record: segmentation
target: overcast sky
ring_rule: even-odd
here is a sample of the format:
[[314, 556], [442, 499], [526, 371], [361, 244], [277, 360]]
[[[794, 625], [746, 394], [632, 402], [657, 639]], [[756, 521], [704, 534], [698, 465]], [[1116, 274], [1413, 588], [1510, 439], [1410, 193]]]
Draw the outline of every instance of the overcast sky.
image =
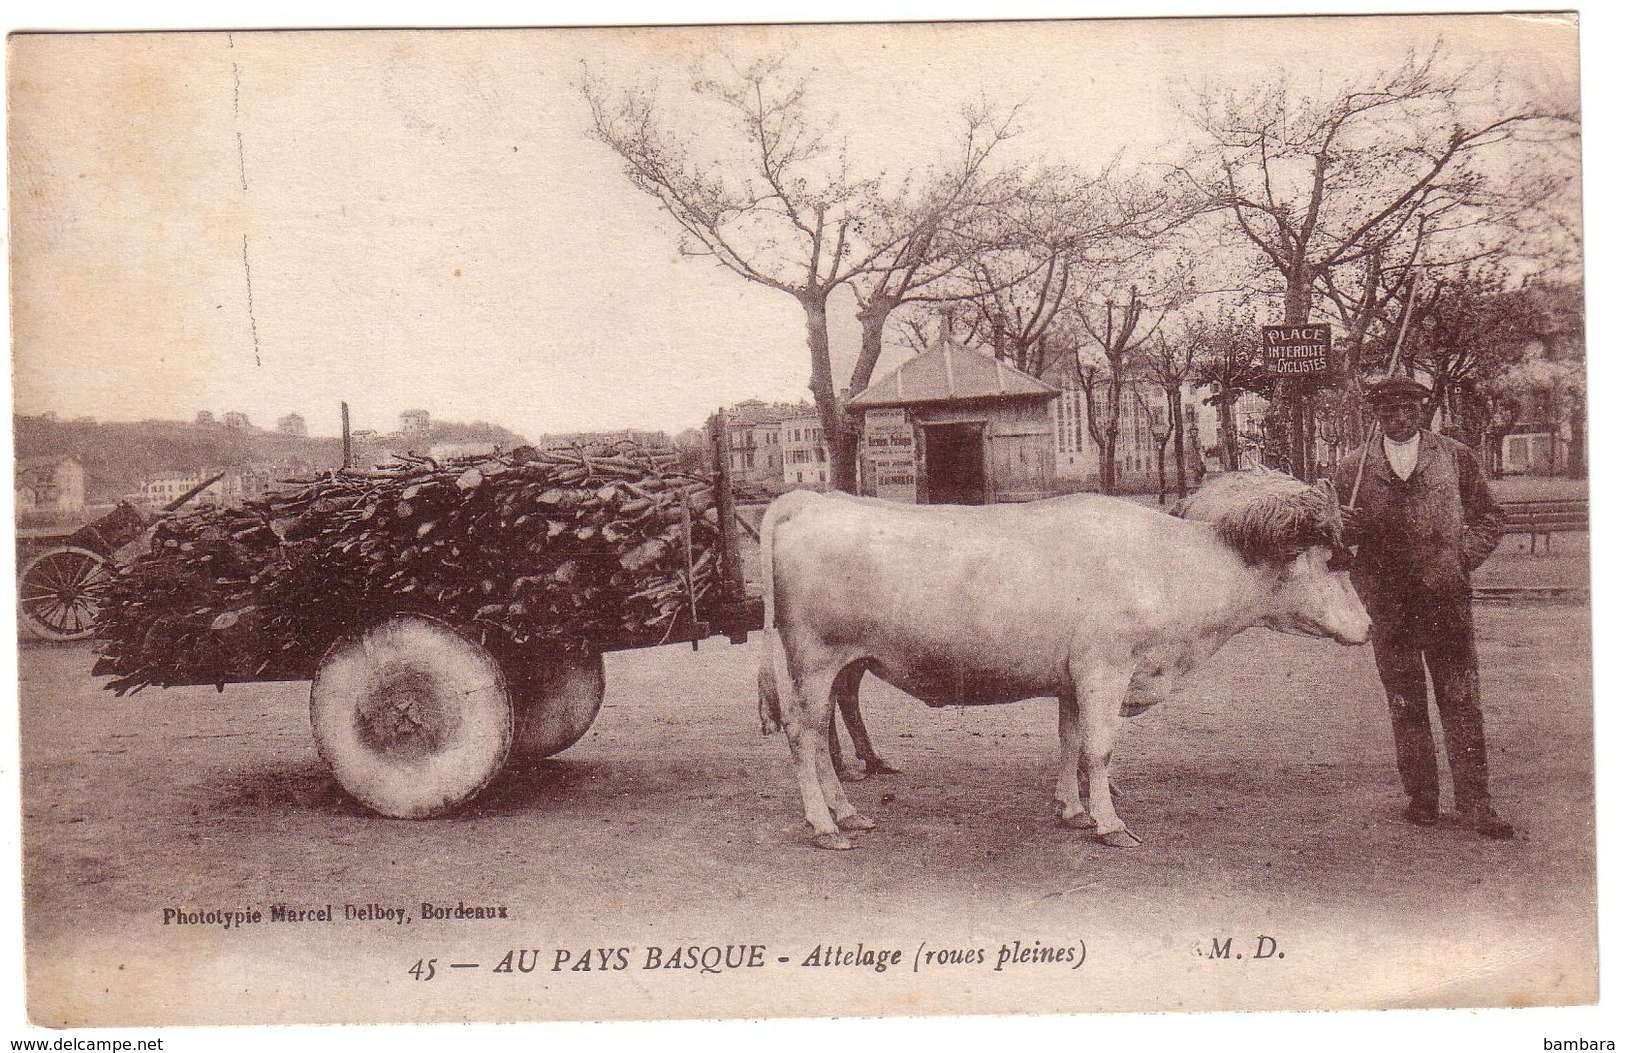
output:
[[[1452, 16], [1447, 18], [1073, 23], [761, 29], [236, 33], [13, 37], [10, 42], [12, 262], [16, 409], [123, 420], [242, 410], [263, 427], [296, 410], [316, 433], [337, 433], [339, 400], [349, 401], [356, 428], [392, 429], [399, 410], [421, 406], [440, 419], [490, 420], [524, 432], [697, 425], [713, 407], [747, 398], [805, 398], [808, 361], [801, 310], [788, 296], [752, 285], [706, 260], [679, 256], [673, 225], [625, 179], [611, 151], [587, 137], [587, 109], [577, 90], [585, 62], [615, 83], [653, 76], [681, 85], [693, 59], [723, 47], [740, 56], [784, 52], [811, 76], [814, 105], [841, 115], [860, 171], [928, 163], [950, 140], [958, 106], [982, 94], [996, 101], [1026, 100], [1020, 150], [1094, 167], [1120, 151], [1147, 157], [1183, 134], [1175, 97], [1202, 78], [1256, 84], [1291, 63], [1313, 78], [1379, 68], [1442, 35], [1452, 53], [1501, 65], [1539, 84], [1574, 86], [1577, 34], [1560, 19]], [[857, 336], [849, 299], [837, 298], [830, 312], [838, 358], [850, 358]]]

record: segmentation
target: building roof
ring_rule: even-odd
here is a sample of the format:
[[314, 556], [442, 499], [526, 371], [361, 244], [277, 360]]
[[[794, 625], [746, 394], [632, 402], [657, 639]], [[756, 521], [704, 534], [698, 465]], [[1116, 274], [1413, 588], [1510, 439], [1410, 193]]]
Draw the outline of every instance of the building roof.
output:
[[1026, 374], [988, 355], [950, 342], [945, 342], [937, 348], [918, 354], [853, 398], [849, 405], [859, 409], [902, 406], [979, 399], [1042, 398], [1047, 400], [1059, 396], [1059, 389]]
[[17, 458], [15, 464], [18, 471], [41, 468], [54, 468], [67, 462], [81, 463], [77, 454], [67, 454], [41, 455]]
[[732, 427], [753, 427], [767, 425], [776, 425], [785, 420], [813, 414], [815, 410], [804, 402], [796, 405], [785, 403], [768, 404], [760, 400], [750, 398], [724, 411], [728, 425]]

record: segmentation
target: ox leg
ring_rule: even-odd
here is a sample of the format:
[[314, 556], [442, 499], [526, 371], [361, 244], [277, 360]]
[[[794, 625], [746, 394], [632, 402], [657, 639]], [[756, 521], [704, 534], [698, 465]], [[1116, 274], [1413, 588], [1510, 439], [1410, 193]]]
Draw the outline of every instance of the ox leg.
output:
[[881, 758], [873, 745], [862, 716], [859, 704], [859, 689], [865, 670], [863, 665], [855, 664], [844, 669], [835, 682], [835, 699], [842, 719], [852, 740], [854, 751], [864, 767], [851, 773], [843, 769], [838, 754], [838, 739], [832, 726], [831, 738], [833, 759], [844, 780], [859, 781], [871, 774], [895, 774], [899, 771]]
[[[1061, 771], [1058, 777], [1055, 796], [1056, 816], [1061, 825], [1077, 829], [1095, 829], [1095, 819], [1082, 801], [1082, 794], [1088, 791], [1090, 779], [1083, 748], [1084, 736], [1076, 692], [1069, 688], [1059, 694], [1059, 738], [1061, 746]], [[1124, 795], [1115, 784], [1108, 782], [1109, 792], [1113, 801], [1122, 800]]]
[[794, 696], [785, 725], [807, 821], [813, 828], [818, 847], [830, 849], [851, 849], [852, 843], [841, 830], [870, 828], [873, 822], [858, 814], [847, 798], [829, 760], [829, 732], [834, 709], [832, 698], [833, 675], [813, 674], [796, 681], [792, 688]]
[[824, 756], [820, 754], [819, 778], [824, 795], [837, 826], [842, 831], [867, 830], [875, 828], [874, 820], [858, 811], [847, 796], [839, 774], [834, 765], [824, 763]]
[[[874, 820], [858, 812], [848, 798], [842, 783], [846, 776], [839, 762], [839, 749], [832, 704], [829, 733], [830, 737], [829, 764], [821, 764], [819, 772], [823, 789], [838, 827], [845, 831], [874, 829]], [[835, 677], [831, 688], [834, 703], [843, 705], [843, 691], [849, 692], [855, 704], [857, 683], [863, 673], [862, 665], [853, 664], [843, 668]]]
[[[831, 764], [839, 779], [844, 782], [854, 782], [863, 781], [868, 774], [860, 768], [848, 768], [842, 755], [837, 714], [832, 710], [829, 732], [829, 756]], [[837, 707], [841, 701], [837, 695]]]
[[1083, 763], [1083, 733], [1077, 692], [1069, 686], [1058, 693], [1059, 714], [1060, 764], [1055, 793], [1058, 820], [1062, 825], [1076, 829], [1092, 829], [1096, 822], [1080, 798], [1080, 773]]
[[1073, 682], [1079, 689], [1078, 711], [1082, 728], [1082, 753], [1088, 775], [1089, 811], [1095, 825], [1097, 837], [1104, 843], [1113, 847], [1132, 847], [1140, 843], [1117, 814], [1112, 800], [1110, 773], [1113, 747], [1121, 719], [1121, 708], [1133, 671], [1132, 667], [1117, 669], [1107, 667], [1084, 669], [1074, 665], [1071, 671]]

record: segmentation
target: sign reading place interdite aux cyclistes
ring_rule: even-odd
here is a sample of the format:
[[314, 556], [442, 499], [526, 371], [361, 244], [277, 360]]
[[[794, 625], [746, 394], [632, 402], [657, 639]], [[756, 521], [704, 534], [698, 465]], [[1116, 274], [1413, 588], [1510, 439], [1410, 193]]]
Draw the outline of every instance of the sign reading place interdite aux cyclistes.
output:
[[1331, 327], [1327, 324], [1305, 324], [1301, 325], [1266, 325], [1262, 327], [1267, 373], [1279, 377], [1311, 377], [1331, 372]]

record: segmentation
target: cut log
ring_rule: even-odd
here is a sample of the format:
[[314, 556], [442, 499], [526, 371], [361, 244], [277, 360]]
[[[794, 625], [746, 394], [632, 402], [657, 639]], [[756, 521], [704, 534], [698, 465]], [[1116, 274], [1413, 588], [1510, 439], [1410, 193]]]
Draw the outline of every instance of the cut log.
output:
[[504, 767], [514, 736], [513, 711], [503, 675], [495, 660], [484, 649], [443, 622], [419, 615], [392, 616], [334, 644], [323, 659], [311, 687], [311, 721], [319, 752], [346, 791], [373, 811], [395, 818], [429, 818], [449, 811], [478, 794]]

